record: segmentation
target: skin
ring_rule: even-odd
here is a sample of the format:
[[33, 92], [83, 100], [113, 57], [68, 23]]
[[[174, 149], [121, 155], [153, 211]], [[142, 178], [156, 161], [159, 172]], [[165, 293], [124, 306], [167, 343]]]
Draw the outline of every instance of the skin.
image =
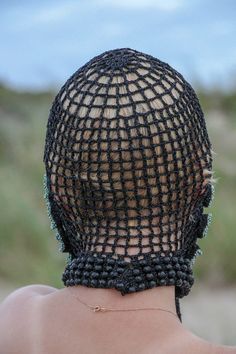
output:
[[144, 354], [190, 354], [213, 354], [236, 353], [236, 347], [224, 346], [209, 343], [193, 334], [181, 324], [177, 317], [167, 312], [153, 310], [95, 313], [86, 306], [80, 303], [75, 297], [79, 297], [85, 303], [95, 305], [99, 304], [104, 306], [113, 308], [158, 307], [175, 312], [174, 286], [159, 287], [123, 296], [114, 289], [97, 289], [81, 286], [58, 289], [43, 285], [31, 285], [16, 290], [7, 297], [0, 306], [0, 354], [52, 354], [56, 353], [85, 354], [95, 353], [100, 354], [126, 354], [131, 353]]

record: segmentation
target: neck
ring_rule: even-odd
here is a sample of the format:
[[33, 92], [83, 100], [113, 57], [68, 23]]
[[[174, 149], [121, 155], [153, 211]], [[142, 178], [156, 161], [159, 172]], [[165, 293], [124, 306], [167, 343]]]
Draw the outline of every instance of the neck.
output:
[[119, 309], [146, 308], [155, 307], [173, 312], [171, 314], [164, 311], [151, 310], [118, 312], [124, 314], [137, 312], [142, 313], [142, 317], [147, 321], [151, 319], [156, 318], [163, 322], [166, 321], [181, 324], [177, 317], [172, 314], [173, 313], [177, 316], [175, 301], [175, 286], [163, 286], [157, 287], [143, 291], [127, 294], [123, 296], [117, 290], [113, 289], [91, 288], [81, 285], [69, 287], [68, 291], [85, 303], [94, 306], [99, 305], [106, 308]]

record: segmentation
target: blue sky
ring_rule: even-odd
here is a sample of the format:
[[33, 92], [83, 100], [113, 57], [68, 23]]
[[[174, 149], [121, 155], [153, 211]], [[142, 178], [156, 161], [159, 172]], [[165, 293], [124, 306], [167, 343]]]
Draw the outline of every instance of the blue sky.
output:
[[184, 75], [186, 79], [195, 84], [199, 82], [203, 85], [208, 86], [222, 85], [228, 87], [236, 84], [236, 0], [219, 1], [215, 0], [75, 0], [8, 1], [0, 0], [0, 80], [12, 86], [23, 89], [40, 89], [53, 86], [60, 86], [76, 70], [93, 57], [109, 49], [128, 47], [147, 53], [167, 62]]

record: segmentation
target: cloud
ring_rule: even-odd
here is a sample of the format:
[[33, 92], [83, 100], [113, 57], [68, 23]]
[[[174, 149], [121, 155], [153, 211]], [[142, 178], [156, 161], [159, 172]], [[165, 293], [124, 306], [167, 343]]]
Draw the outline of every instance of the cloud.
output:
[[56, 6], [49, 8], [51, 7], [46, 6], [45, 8], [41, 8], [38, 12], [38, 13], [33, 14], [32, 21], [36, 24], [48, 24], [48, 23], [60, 21], [69, 16], [75, 10], [78, 8], [77, 4], [68, 2], [69, 3], [57, 4]]
[[[3, 21], [5, 22], [5, 26], [11, 32], [34, 30], [36, 28], [44, 26], [51, 27], [69, 20], [73, 17], [74, 19], [75, 14], [80, 15], [85, 12], [88, 17], [90, 12], [99, 11], [99, 7], [105, 10], [110, 10], [115, 11], [117, 8], [125, 11], [134, 10], [150, 10], [155, 9], [160, 11], [171, 12], [183, 7], [186, 1], [187, 0], [91, 0], [86, 2], [75, 0], [64, 1], [58, 2], [42, 2], [35, 5], [35, 3], [31, 3], [26, 7], [18, 3], [12, 8], [8, 8], [5, 12]], [[115, 25], [111, 29], [111, 33], [117, 34], [122, 31]], [[12, 26], [12, 22], [14, 22], [14, 26]]]
[[[60, 3], [53, 4], [41, 3], [36, 6], [32, 3], [31, 5], [26, 8], [24, 6], [20, 5], [15, 6], [13, 9], [8, 9], [5, 14], [4, 19], [6, 23], [6, 28], [9, 22], [9, 29], [14, 31], [35, 29], [35, 27], [42, 26], [54, 25], [55, 23], [59, 23], [68, 18], [77, 11], [80, 11], [81, 6], [78, 2], [74, 1], [68, 1]], [[14, 26], [12, 26], [12, 19], [14, 22]]]
[[160, 10], [165, 11], [173, 11], [177, 9], [182, 7], [184, 4], [185, 0], [94, 0], [94, 3], [100, 6], [105, 6], [116, 7], [126, 9], [149, 9], [151, 8]]

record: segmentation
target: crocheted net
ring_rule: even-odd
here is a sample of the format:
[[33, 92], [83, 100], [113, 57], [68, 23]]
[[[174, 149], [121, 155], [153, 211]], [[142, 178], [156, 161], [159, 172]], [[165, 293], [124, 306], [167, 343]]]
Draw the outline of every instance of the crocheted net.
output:
[[62, 280], [67, 287], [79, 284], [91, 287], [116, 288], [122, 295], [158, 286], [175, 285], [177, 312], [181, 320], [178, 299], [188, 294], [194, 282], [192, 268], [196, 255], [202, 253], [196, 241], [205, 234], [209, 219], [208, 215], [203, 213], [203, 208], [208, 206], [212, 197], [212, 187], [210, 181], [212, 166], [211, 144], [209, 140], [203, 113], [196, 95], [193, 89], [180, 74], [169, 65], [150, 55], [128, 48], [122, 48], [105, 52], [93, 58], [73, 74], [59, 91], [53, 103], [48, 120], [44, 156], [46, 170], [45, 179], [45, 190], [49, 214], [54, 228], [61, 243], [63, 252], [67, 252], [69, 256]]

